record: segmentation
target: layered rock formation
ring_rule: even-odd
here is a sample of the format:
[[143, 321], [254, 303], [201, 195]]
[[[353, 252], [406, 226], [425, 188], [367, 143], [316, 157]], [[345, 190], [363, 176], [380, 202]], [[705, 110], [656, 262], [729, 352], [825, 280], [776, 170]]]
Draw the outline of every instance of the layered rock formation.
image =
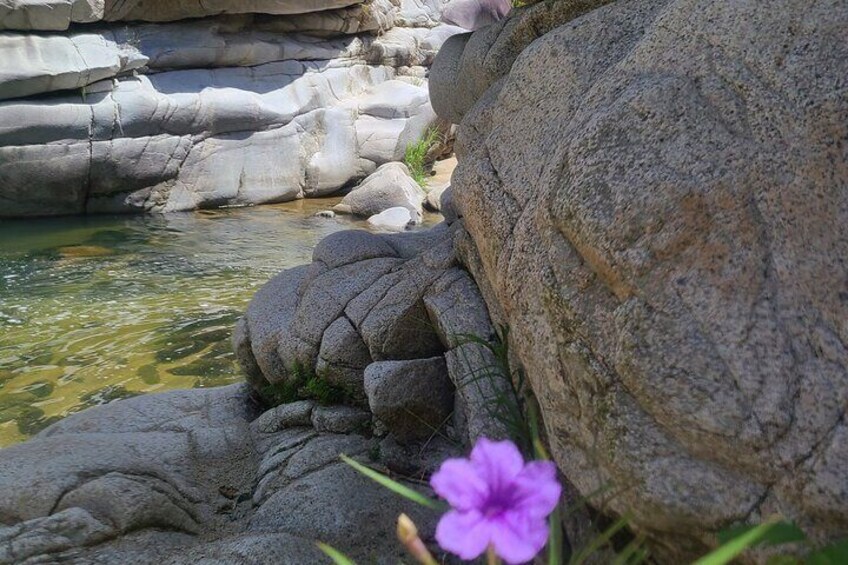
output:
[[381, 164], [402, 159], [406, 145], [417, 140], [436, 118], [428, 102], [426, 71], [440, 45], [459, 28], [437, 23], [441, 3], [393, 0], [301, 2], [271, 0], [260, 2], [28, 2], [0, 4], [0, 183], [1, 217], [123, 211], [172, 211], [214, 206], [254, 204], [329, 194], [373, 172]]
[[698, 0], [632, 0], [609, 3], [569, 21], [600, 2], [562, 1], [532, 8], [501, 24], [449, 40], [432, 70], [431, 91], [437, 113], [460, 123], [457, 142], [459, 164], [452, 182], [453, 200], [470, 237], [463, 254], [497, 322], [510, 325], [512, 349], [525, 368], [541, 405], [554, 456], [562, 470], [584, 495], [611, 487], [606, 509], [633, 515], [633, 527], [651, 536], [657, 557], [679, 563], [715, 542], [713, 533], [735, 522], [761, 521], [775, 512], [795, 521], [818, 541], [848, 536], [848, 325], [848, 231], [848, 99], [846, 95], [848, 7], [844, 2], [783, 0], [768, 4]]

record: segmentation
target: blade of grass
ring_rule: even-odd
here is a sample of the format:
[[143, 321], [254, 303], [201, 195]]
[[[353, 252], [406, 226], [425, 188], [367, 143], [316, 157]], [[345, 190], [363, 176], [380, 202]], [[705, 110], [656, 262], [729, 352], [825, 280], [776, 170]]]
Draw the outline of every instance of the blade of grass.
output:
[[317, 544], [318, 548], [330, 558], [335, 565], [356, 565], [355, 562], [334, 548], [326, 544], [318, 542]]
[[563, 561], [563, 537], [560, 507], [557, 506], [549, 518], [549, 530], [550, 528], [548, 547], [548, 565], [562, 565]]
[[620, 552], [616, 556], [611, 565], [630, 565], [643, 561], [646, 555], [646, 551], [643, 546], [645, 539], [644, 535], [639, 534]]
[[606, 530], [595, 538], [575, 556], [569, 561], [570, 565], [579, 565], [583, 563], [593, 554], [599, 549], [609, 542], [616, 533], [626, 527], [629, 521], [628, 517], [622, 517]]
[[777, 524], [774, 522], [766, 522], [749, 530], [743, 534], [729, 541], [717, 549], [706, 556], [696, 561], [693, 565], [723, 565], [730, 562], [736, 557], [747, 549], [755, 545], [768, 534], [768, 532]]
[[395, 493], [411, 501], [423, 506], [434, 509], [438, 509], [439, 505], [434, 501], [430, 499], [418, 492], [356, 461], [343, 454], [339, 457], [346, 463], [362, 474]]

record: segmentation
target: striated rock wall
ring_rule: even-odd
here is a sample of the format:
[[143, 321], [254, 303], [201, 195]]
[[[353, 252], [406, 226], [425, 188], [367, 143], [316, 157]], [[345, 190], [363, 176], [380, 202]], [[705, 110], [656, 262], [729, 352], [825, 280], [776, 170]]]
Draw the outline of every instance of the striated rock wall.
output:
[[439, 1], [399, 0], [296, 2], [267, 0], [260, 2], [54, 2], [17, 2], [0, 4], [0, 202], [0, 217], [135, 211], [174, 211], [225, 205], [254, 204], [329, 194], [373, 172], [381, 164], [402, 159], [406, 144], [416, 141], [436, 119], [428, 100], [426, 72], [441, 44], [460, 28], [439, 24]]
[[506, 22], [448, 40], [432, 70], [431, 91], [436, 112], [460, 125], [451, 197], [469, 235], [462, 247], [464, 261], [480, 286], [496, 322], [509, 324], [513, 351], [526, 369], [541, 406], [556, 461], [584, 495], [611, 487], [606, 509], [633, 516], [634, 528], [649, 534], [662, 561], [681, 562], [716, 542], [713, 533], [735, 522], [760, 521], [776, 513], [792, 519], [819, 541], [848, 536], [848, 325], [848, 231], [848, 99], [846, 95], [848, 7], [844, 2], [783, 0], [770, 3], [693, 0], [620, 0], [612, 3], [564, 1], [525, 10]]

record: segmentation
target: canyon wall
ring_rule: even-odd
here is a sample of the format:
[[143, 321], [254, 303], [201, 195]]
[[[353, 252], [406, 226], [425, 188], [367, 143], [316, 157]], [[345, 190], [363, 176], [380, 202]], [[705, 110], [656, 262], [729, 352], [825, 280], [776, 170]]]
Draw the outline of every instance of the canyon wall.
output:
[[207, 207], [269, 203], [330, 194], [370, 174], [381, 164], [402, 159], [407, 145], [418, 140], [436, 119], [428, 100], [426, 70], [444, 40], [461, 29], [440, 23], [441, 0], [297, 1], [286, 0], [193, 2], [16, 1], [0, 3], [0, 203], [0, 217], [139, 211], [176, 211]]

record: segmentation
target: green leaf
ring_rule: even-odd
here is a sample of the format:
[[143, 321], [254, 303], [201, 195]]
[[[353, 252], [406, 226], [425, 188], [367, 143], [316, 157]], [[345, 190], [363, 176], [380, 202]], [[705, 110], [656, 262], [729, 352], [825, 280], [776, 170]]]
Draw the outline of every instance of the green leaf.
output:
[[342, 454], [340, 458], [346, 463], [362, 474], [395, 493], [425, 507], [436, 509], [440, 507], [437, 503], [418, 492], [370, 468], [355, 461], [347, 456]]
[[696, 561], [693, 565], [723, 565], [729, 562], [746, 550], [760, 543], [778, 523], [772, 522], [759, 525], [752, 528], [748, 528], [740, 535], [729, 540], [717, 549], [706, 556]]
[[329, 557], [330, 557], [335, 565], [356, 565], [354, 561], [349, 558], [342, 553], [330, 546], [319, 542], [317, 545], [319, 549]]
[[[756, 544], [759, 545], [769, 545], [771, 546], [797, 542], [804, 542], [807, 538], [803, 531], [794, 524], [786, 522], [773, 522], [771, 527]], [[718, 534], [719, 543], [724, 544], [756, 528], [758, 526], [746, 525], [726, 529]]]
[[848, 540], [842, 540], [815, 552], [807, 556], [804, 562], [808, 565], [840, 565], [848, 563]]

